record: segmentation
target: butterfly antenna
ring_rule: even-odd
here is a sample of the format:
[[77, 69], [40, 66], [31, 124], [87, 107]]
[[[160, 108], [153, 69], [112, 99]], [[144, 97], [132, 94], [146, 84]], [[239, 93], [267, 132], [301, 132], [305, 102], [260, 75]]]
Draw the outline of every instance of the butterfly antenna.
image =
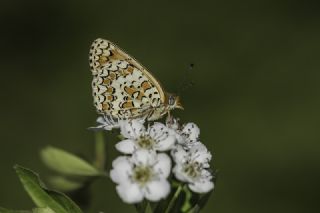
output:
[[181, 93], [185, 91], [191, 87], [194, 86], [194, 82], [190, 80], [191, 78], [190, 76], [192, 69], [193, 71], [194, 65], [192, 62], [190, 65], [189, 63], [189, 68], [186, 72], [186, 73], [183, 78], [180, 85], [179, 86], [177, 95], [181, 95]]

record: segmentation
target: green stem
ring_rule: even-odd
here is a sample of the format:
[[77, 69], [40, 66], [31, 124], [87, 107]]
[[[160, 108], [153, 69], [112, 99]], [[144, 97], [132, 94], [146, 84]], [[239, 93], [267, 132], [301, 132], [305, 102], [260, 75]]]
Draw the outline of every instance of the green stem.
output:
[[96, 168], [103, 172], [105, 168], [106, 158], [106, 145], [104, 139], [103, 131], [97, 131], [95, 135], [95, 160], [94, 165], [95, 163]]
[[150, 212], [149, 208], [150, 210], [149, 202], [147, 200], [143, 200], [142, 202], [135, 204], [136, 211], [139, 213], [150, 213]]
[[176, 200], [180, 194], [183, 188], [183, 186], [184, 185], [180, 184], [175, 193], [170, 201], [168, 206], [165, 212], [165, 213], [169, 213], [172, 208], [173, 207]]

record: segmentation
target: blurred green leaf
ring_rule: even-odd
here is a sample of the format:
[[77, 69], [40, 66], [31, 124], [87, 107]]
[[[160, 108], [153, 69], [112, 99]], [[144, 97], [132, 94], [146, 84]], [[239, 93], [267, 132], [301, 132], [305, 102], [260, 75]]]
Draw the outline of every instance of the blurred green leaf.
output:
[[120, 134], [116, 136], [118, 137], [117, 138], [120, 140], [124, 140], [126, 138], [122, 135]]
[[194, 206], [189, 210], [188, 210], [184, 212], [191, 213], [195, 213], [200, 212], [200, 211], [205, 205], [209, 199], [211, 195], [213, 190], [211, 190], [211, 191], [205, 194], [195, 194], [194, 192], [193, 197], [196, 197], [196, 201], [193, 201], [191, 202], [196, 204], [191, 206]]
[[83, 183], [67, 179], [67, 178], [60, 176], [53, 176], [51, 177], [50, 177], [48, 181], [49, 181], [50, 185], [54, 188], [60, 191], [67, 192], [76, 190], [82, 187], [83, 185]]
[[0, 207], [0, 213], [31, 213], [31, 211], [21, 210], [10, 210]]
[[48, 190], [39, 178], [37, 174], [30, 170], [17, 165], [15, 165], [15, 169], [18, 176], [25, 189], [37, 207], [44, 208], [49, 208], [55, 212], [60, 213], [82, 213], [79, 207], [69, 198], [65, 195], [61, 193], [54, 191]]
[[151, 206], [149, 202], [148, 201], [145, 211], [145, 213], [153, 213], [152, 207]]
[[155, 213], [164, 213], [162, 212], [169, 213], [173, 213], [180, 212], [181, 207], [184, 200], [184, 195], [181, 193], [183, 188], [183, 184], [178, 184], [177, 187], [178, 188], [172, 187], [170, 195], [166, 198], [164, 202], [160, 202], [156, 209], [155, 208]]
[[51, 209], [47, 207], [45, 208], [36, 208], [31, 211], [23, 210], [10, 210], [3, 208], [0, 207], [0, 213], [57, 213], [55, 212]]
[[39, 208], [33, 209], [32, 213], [58, 213], [56, 212], [51, 209], [47, 207], [45, 208]]
[[142, 202], [138, 203], [135, 204], [136, 211], [139, 213], [145, 213], [148, 205], [149, 203], [148, 201], [144, 199]]
[[51, 147], [47, 147], [42, 150], [41, 151], [41, 157], [44, 163], [51, 169], [62, 174], [69, 175], [91, 176], [96, 176], [100, 175], [100, 172], [94, 167], [87, 162], [71, 153], [65, 151], [57, 148]]

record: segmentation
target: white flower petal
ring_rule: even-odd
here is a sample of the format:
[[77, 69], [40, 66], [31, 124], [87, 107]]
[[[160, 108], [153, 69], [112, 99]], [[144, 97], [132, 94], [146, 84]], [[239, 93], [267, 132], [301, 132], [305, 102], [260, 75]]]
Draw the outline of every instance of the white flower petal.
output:
[[189, 179], [183, 171], [183, 169], [182, 165], [176, 164], [172, 171], [177, 179], [184, 182], [188, 182]]
[[155, 138], [159, 135], [161, 135], [165, 132], [168, 132], [168, 128], [163, 124], [158, 122], [155, 122], [148, 130], [150, 136], [154, 138]]
[[166, 139], [167, 138], [169, 134], [169, 130], [164, 124], [160, 123], [156, 123], [148, 129], [148, 133], [157, 143], [161, 141]]
[[157, 145], [157, 150], [161, 151], [165, 151], [170, 150], [173, 146], [175, 142], [176, 138], [172, 135], [170, 135], [165, 139], [163, 140], [158, 142]]
[[208, 180], [201, 180], [203, 181], [199, 181], [191, 183], [188, 185], [190, 189], [194, 192], [199, 193], [206, 193], [213, 189], [214, 187], [214, 186], [213, 182], [212, 182]]
[[175, 134], [175, 135], [177, 142], [177, 143], [181, 144], [185, 144], [187, 142], [185, 137], [178, 133]]
[[139, 149], [135, 151], [132, 156], [132, 161], [137, 165], [152, 165], [156, 162], [157, 158], [157, 155], [155, 151], [142, 149]]
[[91, 127], [88, 129], [103, 129], [109, 131], [115, 128], [119, 128], [119, 124], [117, 120], [116, 120], [110, 116], [101, 116], [97, 118], [96, 121], [99, 125], [95, 127]]
[[153, 169], [159, 174], [161, 178], [167, 178], [169, 176], [171, 168], [171, 161], [170, 157], [167, 154], [163, 153], [159, 153], [157, 157], [157, 162], [154, 166]]
[[210, 180], [213, 178], [212, 173], [205, 169], [202, 169], [201, 174], [202, 179], [205, 179], [209, 181]]
[[200, 143], [199, 143], [196, 145], [191, 147], [189, 151], [192, 155], [192, 160], [197, 162], [199, 163], [206, 164], [211, 160], [212, 156], [210, 152], [209, 152], [204, 144]]
[[116, 144], [115, 146], [117, 150], [125, 154], [131, 154], [135, 151], [136, 147], [135, 143], [134, 141], [130, 139], [126, 139], [126, 140], [121, 141]]
[[160, 181], [153, 181], [147, 184], [144, 191], [144, 195], [148, 200], [153, 201], [157, 201], [163, 198], [166, 198], [170, 191], [170, 185], [167, 180], [163, 179], [160, 179]]
[[206, 153], [208, 151], [205, 145], [201, 143], [197, 143], [197, 145], [190, 148], [191, 151], [194, 152]]
[[116, 187], [118, 194], [123, 201], [130, 204], [135, 203], [141, 202], [143, 199], [143, 194], [141, 189], [140, 189], [138, 184], [131, 184], [127, 183], [129, 184], [121, 184]]
[[171, 155], [176, 163], [179, 164], [179, 163], [183, 163], [185, 162], [188, 155], [188, 154], [184, 149], [182, 146], [178, 145], [171, 151]]
[[179, 122], [179, 118], [177, 119], [173, 118], [169, 116], [166, 118], [166, 126], [171, 129], [174, 130], [174, 131], [179, 129], [180, 127]]
[[110, 172], [110, 176], [112, 180], [116, 183], [120, 183], [124, 182], [129, 181], [129, 176], [132, 172], [132, 166], [127, 157], [121, 156], [117, 158], [112, 162], [113, 169]]
[[96, 121], [97, 123], [104, 124], [105, 122], [105, 120], [103, 116], [99, 116]]
[[189, 140], [185, 142], [187, 143], [183, 144], [189, 149], [193, 147], [194, 146], [198, 146], [196, 145], [203, 144], [199, 141], [191, 141]]
[[133, 119], [135, 120], [126, 121], [128, 120], [120, 122], [120, 124], [121, 134], [126, 138], [133, 139], [138, 138], [141, 134], [145, 132], [145, 128], [143, 125], [143, 120], [139, 119]]
[[194, 123], [190, 122], [191, 123], [187, 123], [184, 127], [182, 131], [184, 133], [188, 135], [188, 139], [191, 141], [195, 141], [199, 138], [200, 132], [200, 130], [198, 126]]

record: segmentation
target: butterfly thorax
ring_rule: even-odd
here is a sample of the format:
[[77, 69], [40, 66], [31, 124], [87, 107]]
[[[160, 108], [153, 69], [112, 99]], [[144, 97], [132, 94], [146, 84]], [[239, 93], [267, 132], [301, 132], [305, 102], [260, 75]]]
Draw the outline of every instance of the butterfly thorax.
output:
[[149, 116], [146, 118], [149, 120], [156, 120], [161, 118], [170, 111], [177, 108], [179, 109], [183, 109], [182, 105], [181, 105], [179, 96], [170, 93], [166, 93], [165, 96], [165, 100], [163, 104], [153, 109]]

